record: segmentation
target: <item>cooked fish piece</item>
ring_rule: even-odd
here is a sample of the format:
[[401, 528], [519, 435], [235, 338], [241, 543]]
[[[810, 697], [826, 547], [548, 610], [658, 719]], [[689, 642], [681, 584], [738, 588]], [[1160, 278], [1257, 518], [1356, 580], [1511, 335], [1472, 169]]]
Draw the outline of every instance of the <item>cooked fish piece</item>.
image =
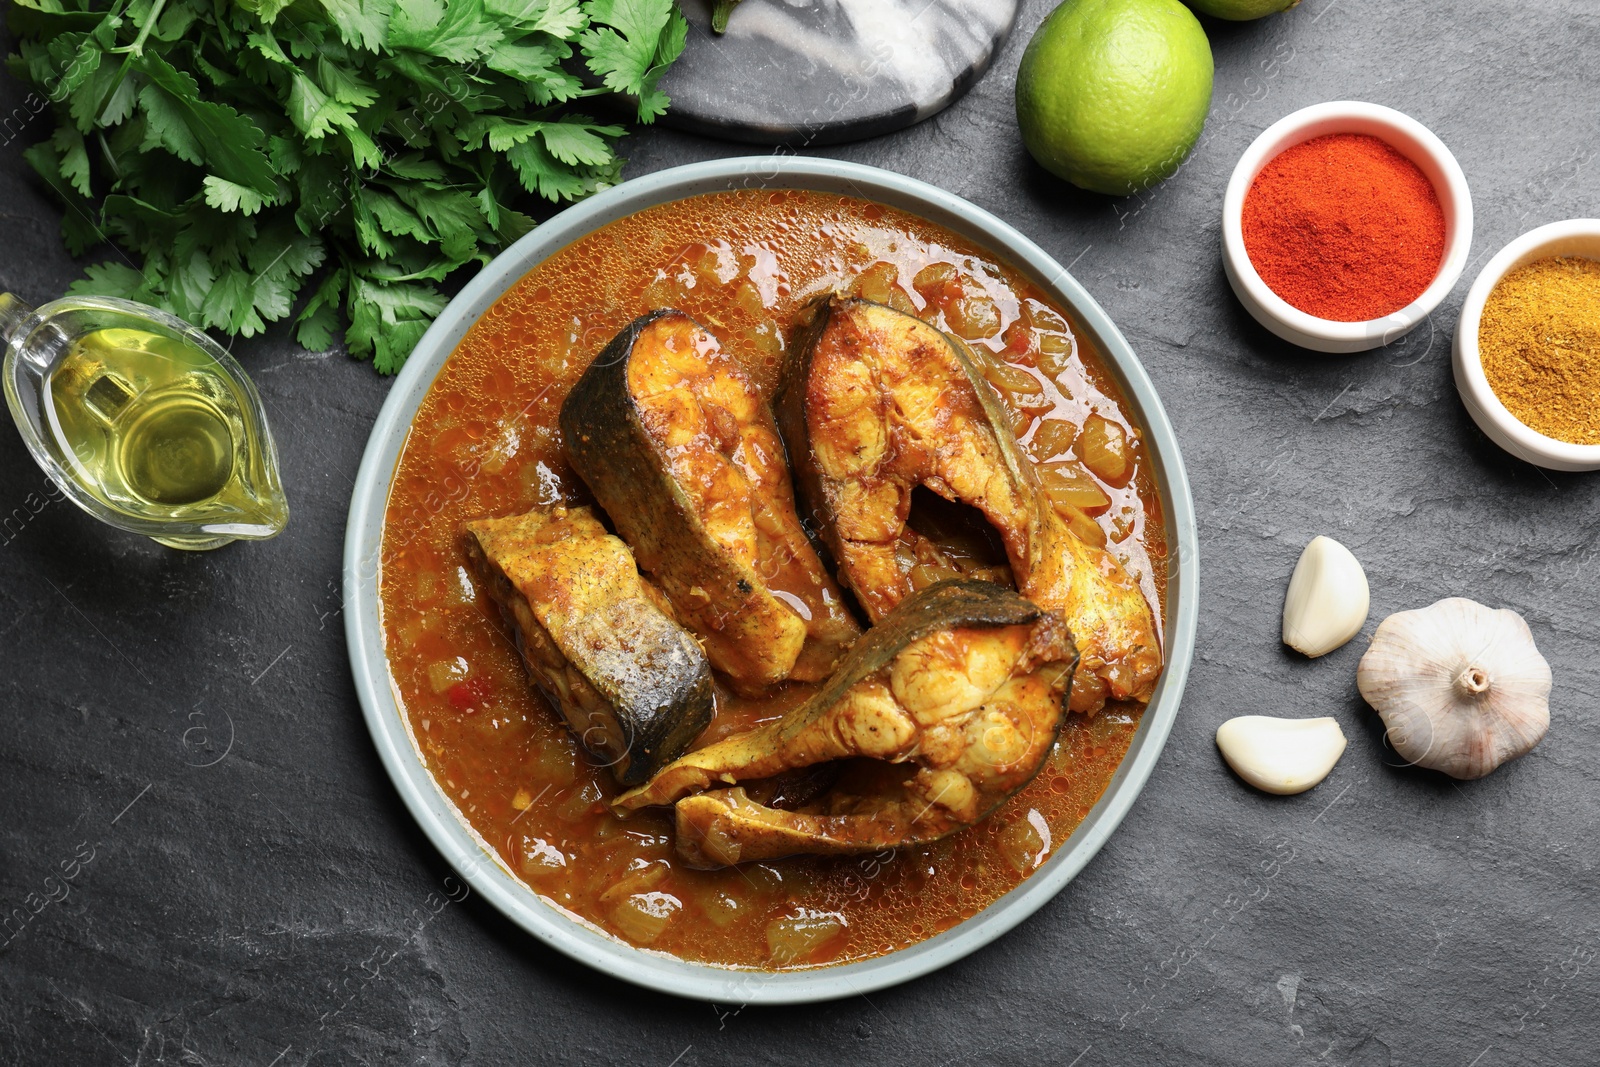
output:
[[1018, 590], [1032, 602], [1063, 613], [1082, 654], [1070, 702], [1072, 710], [1093, 713], [1109, 698], [1149, 699], [1163, 662], [1150, 606], [1135, 581], [1111, 554], [1076, 537], [1048, 501], [1031, 461], [1022, 453], [997, 397], [966, 345], [913, 316], [865, 300], [832, 298], [820, 303], [792, 349], [777, 412], [806, 507], [819, 521], [821, 538], [837, 561], [840, 580], [851, 588], [871, 620], [882, 619], [912, 591], [911, 568], [922, 546], [907, 525], [914, 489], [921, 484], [943, 498], [976, 507], [1000, 535]]
[[558, 710], [587, 752], [609, 766], [620, 785], [638, 785], [684, 750], [710, 722], [713, 694], [708, 659], [692, 635], [670, 617], [670, 606], [640, 575], [627, 545], [607, 531], [590, 508], [555, 508], [511, 517], [470, 522], [465, 525], [466, 553], [512, 628], [530, 680]]
[[[772, 723], [691, 752], [664, 768], [647, 784], [617, 799], [619, 811], [675, 802], [677, 852], [690, 864], [715, 867], [800, 853], [851, 853], [929, 842], [980, 820], [1035, 776], [1058, 736], [1077, 653], [1063, 619], [990, 582], [960, 579], [937, 583], [911, 596], [859, 640], [831, 679], [807, 701]], [[758, 802], [745, 787], [707, 789], [779, 776], [835, 760], [848, 760], [837, 782], [817, 797], [788, 808]]]
[[771, 414], [744, 372], [707, 331], [682, 312], [667, 309], [636, 319], [593, 361], [563, 404], [561, 424], [567, 455], [648, 573], [660, 585], [685, 623], [702, 639], [711, 662], [740, 688], [753, 691], [788, 678], [812, 682], [824, 679], [861, 631], [798, 521], [786, 457]]

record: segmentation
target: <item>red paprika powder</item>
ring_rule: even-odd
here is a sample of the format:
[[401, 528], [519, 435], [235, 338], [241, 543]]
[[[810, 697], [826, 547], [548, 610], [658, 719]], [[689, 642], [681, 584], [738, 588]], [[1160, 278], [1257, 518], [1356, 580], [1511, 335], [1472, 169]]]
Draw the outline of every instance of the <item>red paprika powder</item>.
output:
[[1407, 306], [1427, 288], [1439, 271], [1445, 244], [1445, 215], [1435, 188], [1416, 165], [1380, 138], [1362, 134], [1335, 134], [1319, 137], [1287, 149], [1268, 163], [1251, 185], [1243, 206], [1243, 237], [1248, 256], [1263, 281], [1291, 306], [1323, 319], [1354, 322], [1380, 318]]

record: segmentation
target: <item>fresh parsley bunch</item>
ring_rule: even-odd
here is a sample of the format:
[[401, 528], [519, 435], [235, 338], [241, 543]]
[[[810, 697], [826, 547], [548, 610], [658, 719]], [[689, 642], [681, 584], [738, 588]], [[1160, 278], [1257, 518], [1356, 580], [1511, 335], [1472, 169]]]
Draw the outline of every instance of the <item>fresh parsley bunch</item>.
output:
[[185, 319], [235, 335], [251, 336], [295, 311], [299, 343], [315, 351], [329, 348], [342, 327], [348, 349], [387, 373], [396, 371], [446, 300], [435, 284], [468, 263], [481, 262], [534, 227], [533, 218], [515, 207], [532, 195], [556, 202], [573, 200], [617, 182], [621, 164], [614, 147], [625, 130], [574, 111], [577, 100], [622, 93], [635, 99], [640, 122], [651, 122], [669, 104], [656, 82], [684, 47], [687, 25], [671, 0], [11, 0], [12, 71], [37, 87], [35, 111], [51, 105], [60, 125], [25, 156], [66, 203], [63, 236], [74, 255], [110, 239], [134, 259], [92, 266], [72, 291], [128, 297], [158, 305]]

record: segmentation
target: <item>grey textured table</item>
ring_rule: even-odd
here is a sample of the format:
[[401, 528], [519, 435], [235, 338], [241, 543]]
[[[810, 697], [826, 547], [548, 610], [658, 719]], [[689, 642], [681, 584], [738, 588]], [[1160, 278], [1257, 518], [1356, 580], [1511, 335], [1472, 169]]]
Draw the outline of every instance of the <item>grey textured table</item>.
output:
[[[300, 353], [281, 331], [235, 349], [260, 385], [282, 445], [295, 518], [281, 539], [191, 557], [111, 532], [55, 501], [13, 432], [0, 432], [0, 708], [0, 908], [47, 899], [0, 947], [0, 1061], [21, 1064], [585, 1063], [696, 1064], [1416, 1064], [1486, 1067], [1594, 1062], [1600, 1042], [1599, 657], [1595, 654], [1599, 477], [1546, 474], [1503, 456], [1470, 425], [1450, 382], [1449, 344], [1464, 287], [1488, 254], [1535, 223], [1597, 213], [1600, 23], [1590, 0], [1307, 1], [1292, 14], [1249, 25], [1210, 25], [1218, 70], [1215, 106], [1198, 152], [1177, 177], [1140, 200], [1110, 201], [1060, 186], [1027, 161], [1012, 121], [1011, 86], [1020, 51], [1048, 4], [1031, 0], [992, 73], [950, 111], [898, 135], [830, 151], [939, 183], [1016, 223], [1072, 269], [1126, 331], [1165, 397], [1185, 449], [1202, 527], [1203, 610], [1195, 671], [1167, 752], [1131, 815], [1094, 862], [1053, 903], [1000, 942], [935, 976], [879, 994], [794, 1010], [716, 1007], [649, 994], [598, 977], [543, 948], [472, 897], [436, 911], [448, 872], [402, 808], [378, 763], [352, 695], [339, 616], [338, 563], [350, 481], [387, 383], [343, 356]], [[1350, 96], [1396, 106], [1432, 126], [1459, 156], [1479, 210], [1474, 264], [1451, 299], [1405, 345], [1334, 359], [1289, 349], [1250, 322], [1229, 294], [1218, 259], [1218, 216], [1227, 173], [1260, 128], [1304, 104]], [[1364, 637], [1317, 663], [1294, 658], [1276, 640], [1283, 586], [1301, 545], [1324, 531], [1346, 542], [1368, 566], [1375, 618], [1457, 593], [1524, 612], [1556, 673], [1552, 731], [1533, 754], [1474, 784], [1398, 767], [1353, 684]], [[1331, 777], [1309, 795], [1275, 800], [1241, 786], [1215, 754], [1214, 727], [1235, 714], [1337, 715], [1352, 743]], [[0, 284], [41, 302], [78, 272], [56, 238], [57, 210], [28, 178], [13, 139], [0, 165]], [[744, 148], [655, 131], [629, 145], [633, 174]], [[2, 81], [0, 116], [24, 105], [20, 87]], [[78, 868], [64, 898], [57, 871]]]

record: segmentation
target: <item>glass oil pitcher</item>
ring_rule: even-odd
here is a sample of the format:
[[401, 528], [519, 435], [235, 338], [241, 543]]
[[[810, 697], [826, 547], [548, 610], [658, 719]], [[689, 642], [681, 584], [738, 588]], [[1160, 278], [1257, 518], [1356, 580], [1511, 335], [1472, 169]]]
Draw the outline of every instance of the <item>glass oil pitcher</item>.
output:
[[0, 293], [0, 339], [5, 345], [3, 378], [9, 408], [32, 455], [65, 494], [93, 516], [176, 549], [213, 549], [236, 539], [266, 539], [283, 531], [289, 517], [275, 447], [257, 391], [236, 362], [203, 332], [158, 309], [123, 299], [69, 296], [33, 310], [9, 294]]

